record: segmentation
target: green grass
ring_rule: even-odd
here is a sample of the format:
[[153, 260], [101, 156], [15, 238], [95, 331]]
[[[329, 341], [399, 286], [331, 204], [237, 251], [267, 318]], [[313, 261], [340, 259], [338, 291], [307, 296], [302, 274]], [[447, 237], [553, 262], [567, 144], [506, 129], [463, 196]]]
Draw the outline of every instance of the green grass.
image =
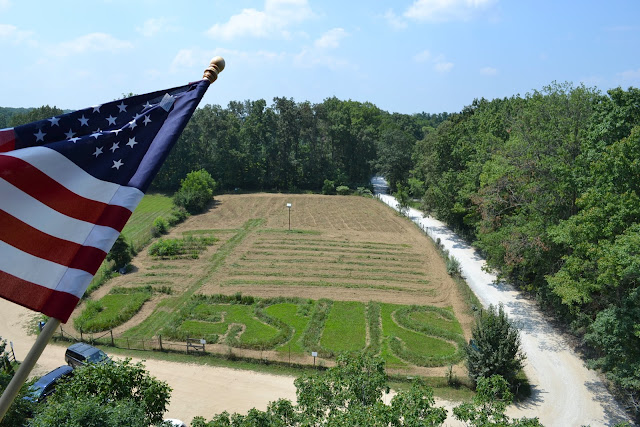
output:
[[270, 325], [266, 324], [255, 318], [253, 305], [225, 304], [200, 304], [196, 309], [193, 317], [209, 317], [212, 315], [218, 315], [222, 320], [217, 323], [202, 321], [196, 319], [184, 321], [180, 327], [181, 331], [192, 337], [198, 337], [198, 334], [205, 330], [213, 334], [223, 334], [233, 324], [240, 324], [245, 325], [245, 329], [243, 333], [238, 336], [229, 337], [232, 345], [236, 343], [241, 347], [246, 346], [255, 347], [267, 342], [277, 336], [279, 332], [278, 329]]
[[274, 280], [248, 279], [229, 279], [221, 283], [220, 286], [253, 286], [257, 285], [266, 286], [293, 286], [316, 287], [332, 287], [354, 289], [371, 289], [391, 291], [398, 291], [418, 293], [432, 295], [434, 291], [429, 289], [407, 289], [406, 287], [360, 283], [337, 282], [327, 281], [296, 281]]
[[74, 320], [74, 327], [84, 332], [98, 332], [107, 330], [120, 325], [127, 321], [137, 313], [145, 302], [151, 298], [151, 292], [141, 291], [142, 292], [122, 293], [114, 293], [108, 294], [97, 301], [88, 301], [87, 306], [80, 316]]
[[381, 312], [384, 342], [388, 344], [391, 339], [395, 337], [401, 340], [408, 352], [422, 358], [437, 358], [451, 356], [456, 353], [457, 348], [449, 342], [404, 328], [398, 325], [393, 319], [393, 313], [404, 306], [386, 303], [381, 305]]
[[457, 334], [463, 335], [463, 331], [461, 326], [455, 317], [452, 319], [446, 318], [434, 311], [414, 311], [410, 313], [409, 317], [412, 321], [425, 324], [429, 324], [435, 327]]
[[[384, 276], [386, 275], [372, 274], [366, 270], [357, 270], [356, 272], [362, 273], [364, 275], [358, 275], [347, 272], [347, 274], [338, 274], [338, 272], [330, 273], [323, 273], [315, 271], [296, 272], [284, 271], [265, 272], [263, 271], [240, 271], [234, 270], [229, 272], [229, 276], [251, 276], [274, 277], [288, 277], [286, 278], [298, 277], [307, 278], [305, 277], [324, 279], [345, 279], [371, 281], [398, 282], [398, 278], [392, 275]], [[413, 283], [427, 285], [429, 284], [429, 280], [419, 279], [400, 279], [404, 283]]]
[[366, 342], [365, 307], [363, 303], [357, 302], [335, 301], [328, 316], [320, 342], [322, 347], [337, 354], [346, 351], [358, 351], [364, 349]]
[[172, 198], [161, 194], [146, 194], [142, 199], [130, 218], [123, 230], [122, 233], [133, 246], [138, 250], [146, 245], [153, 237], [151, 230], [153, 221], [159, 216], [167, 218], [174, 206]]
[[301, 343], [301, 339], [310, 319], [310, 311], [313, 307], [313, 302], [310, 304], [304, 304], [284, 303], [274, 304], [269, 306], [264, 310], [266, 314], [280, 320], [289, 325], [294, 329], [293, 337], [286, 343], [277, 348], [278, 351], [304, 354], [305, 350]]

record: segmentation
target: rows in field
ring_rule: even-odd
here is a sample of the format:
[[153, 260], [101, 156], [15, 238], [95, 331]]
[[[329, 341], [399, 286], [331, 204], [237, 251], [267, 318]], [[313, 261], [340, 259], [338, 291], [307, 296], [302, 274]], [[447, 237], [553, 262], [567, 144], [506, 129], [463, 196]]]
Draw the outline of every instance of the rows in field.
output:
[[276, 286], [289, 287], [293, 286], [326, 287], [399, 291], [429, 295], [434, 295], [434, 288], [428, 279], [424, 259], [419, 249], [407, 244], [397, 244], [381, 242], [344, 240], [316, 235], [302, 235], [284, 232], [271, 232], [257, 234], [221, 271], [215, 282], [220, 287], [255, 287]]
[[303, 299], [297, 298], [280, 298], [261, 300], [239, 295], [231, 296], [216, 295], [212, 296], [195, 295], [172, 320], [162, 332], [163, 337], [178, 340], [189, 338], [205, 339], [208, 343], [218, 343], [237, 348], [272, 350], [294, 354], [309, 354], [315, 351], [322, 357], [332, 357], [344, 351], [368, 351], [382, 356], [390, 366], [442, 366], [459, 361], [464, 340], [461, 327], [450, 309], [427, 306], [407, 306], [385, 303]]

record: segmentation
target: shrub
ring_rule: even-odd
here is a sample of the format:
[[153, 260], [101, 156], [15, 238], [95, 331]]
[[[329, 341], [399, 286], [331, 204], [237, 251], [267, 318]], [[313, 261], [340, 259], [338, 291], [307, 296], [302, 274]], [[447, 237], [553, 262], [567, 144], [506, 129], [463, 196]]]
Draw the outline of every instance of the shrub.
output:
[[127, 266], [131, 261], [134, 255], [132, 246], [128, 243], [125, 237], [121, 233], [115, 242], [112, 247], [106, 258], [109, 261], [113, 261], [115, 269], [119, 269]]
[[335, 193], [336, 189], [335, 188], [335, 182], [331, 180], [325, 178], [324, 183], [322, 189], [322, 193], [326, 195], [336, 194]]
[[338, 195], [348, 195], [352, 192], [351, 191], [348, 186], [341, 185], [336, 188], [336, 191]]
[[168, 224], [166, 220], [162, 217], [159, 216], [154, 220], [152, 228], [152, 232], [155, 237], [159, 236], [167, 233], [168, 228]]
[[180, 206], [175, 206], [175, 207], [171, 212], [169, 219], [169, 225], [174, 226], [186, 220], [189, 216], [189, 214], [185, 208]]
[[522, 352], [519, 331], [507, 317], [502, 305], [496, 307], [490, 306], [488, 310], [482, 312], [477, 316], [476, 323], [472, 331], [472, 339], [465, 349], [469, 376], [476, 384], [480, 378], [488, 378], [494, 375], [500, 375], [511, 385], [515, 384], [517, 374], [522, 368], [526, 357]]
[[174, 203], [178, 206], [184, 207], [191, 214], [199, 213], [205, 210], [206, 208], [213, 199], [213, 193], [217, 186], [216, 182], [206, 170], [202, 169], [197, 171], [193, 171], [188, 174], [185, 179], [181, 181], [181, 187], [174, 195]]

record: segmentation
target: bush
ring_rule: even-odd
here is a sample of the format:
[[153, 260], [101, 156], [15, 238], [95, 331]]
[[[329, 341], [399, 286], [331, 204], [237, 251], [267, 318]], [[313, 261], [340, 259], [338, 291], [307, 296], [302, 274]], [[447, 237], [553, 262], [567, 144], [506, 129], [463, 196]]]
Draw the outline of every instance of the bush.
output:
[[185, 208], [179, 206], [175, 206], [175, 207], [171, 212], [169, 219], [169, 225], [174, 226], [186, 220], [189, 216], [189, 214]]
[[369, 188], [361, 187], [357, 187], [356, 192], [359, 196], [369, 197], [373, 197], [373, 194]]
[[191, 214], [199, 213], [205, 210], [206, 208], [213, 199], [213, 193], [217, 186], [216, 182], [206, 170], [202, 169], [197, 171], [193, 171], [188, 174], [185, 179], [181, 181], [181, 187], [174, 195], [174, 203], [178, 206], [183, 207]]
[[336, 188], [336, 191], [338, 195], [348, 195], [352, 192], [351, 191], [348, 186], [341, 185]]
[[336, 189], [335, 188], [335, 182], [331, 180], [325, 178], [324, 183], [322, 189], [322, 193], [326, 195], [336, 194], [335, 193]]
[[154, 220], [152, 228], [153, 235], [156, 236], [156, 237], [167, 233], [168, 228], [168, 224], [166, 220], [162, 217], [159, 216]]
[[106, 258], [109, 261], [113, 261], [115, 270], [126, 267], [130, 263], [132, 259], [134, 254], [132, 246], [127, 242], [125, 237], [121, 233], [112, 247]]
[[511, 386], [515, 384], [517, 375], [522, 368], [526, 357], [521, 350], [521, 343], [518, 329], [514, 326], [505, 313], [502, 305], [496, 307], [490, 306], [488, 310], [479, 314], [472, 332], [472, 339], [465, 349], [469, 376], [476, 384], [480, 378], [488, 378], [494, 375], [501, 375]]

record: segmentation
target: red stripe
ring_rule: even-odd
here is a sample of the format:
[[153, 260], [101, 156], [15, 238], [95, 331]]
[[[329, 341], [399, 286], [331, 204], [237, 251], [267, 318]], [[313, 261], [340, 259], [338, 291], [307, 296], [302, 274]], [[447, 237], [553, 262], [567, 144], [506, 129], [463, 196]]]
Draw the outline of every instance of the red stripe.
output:
[[15, 148], [15, 134], [13, 129], [9, 129], [5, 130], [0, 130], [0, 152], [4, 152], [13, 151]]
[[56, 291], [51, 289], [34, 284], [2, 271], [0, 271], [0, 297], [1, 297], [30, 309], [35, 310], [66, 323], [78, 302], [79, 298], [69, 293]]
[[0, 208], [0, 240], [24, 252], [71, 268], [83, 270], [94, 275], [106, 256], [106, 252], [94, 247], [86, 246], [55, 237], [34, 228], [4, 211]]
[[0, 178], [4, 179], [11, 184], [55, 210], [70, 217], [99, 225], [111, 227], [121, 232], [131, 214], [130, 210], [120, 206], [111, 205], [85, 198], [71, 191], [41, 171], [22, 159], [9, 156], [0, 156]]

